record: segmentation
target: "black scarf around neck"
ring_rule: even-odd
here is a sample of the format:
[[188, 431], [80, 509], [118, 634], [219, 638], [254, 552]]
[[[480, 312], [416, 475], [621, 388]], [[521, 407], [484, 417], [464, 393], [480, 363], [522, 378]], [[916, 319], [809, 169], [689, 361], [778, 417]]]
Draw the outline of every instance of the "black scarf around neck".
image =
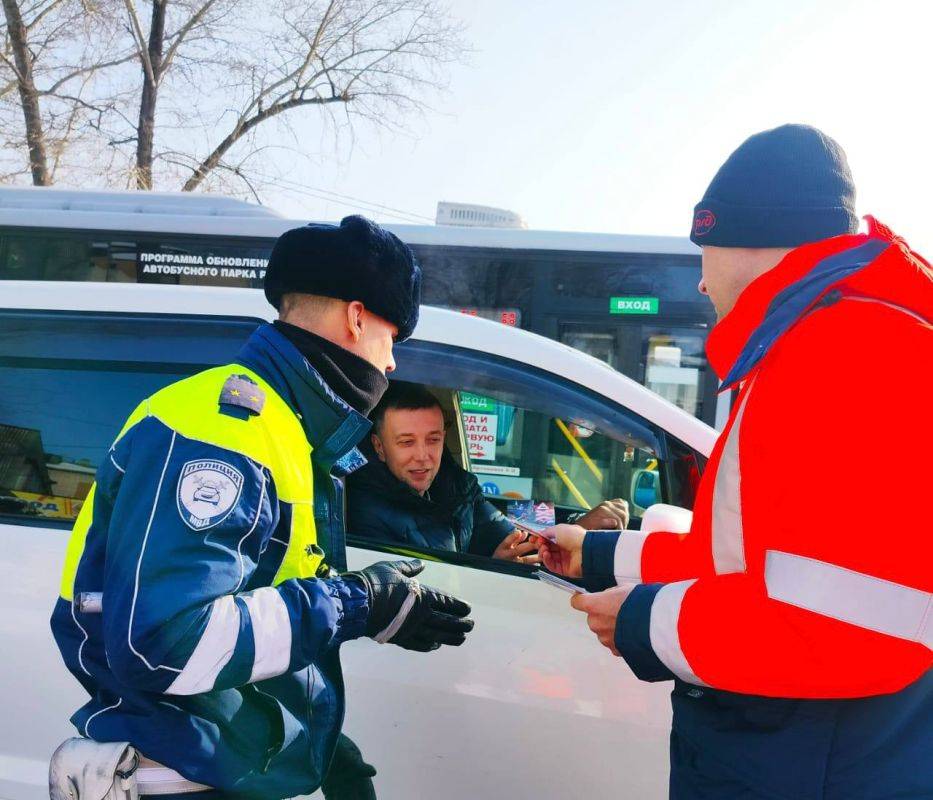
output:
[[388, 382], [384, 374], [366, 360], [330, 341], [302, 328], [277, 319], [272, 325], [291, 342], [320, 374], [331, 389], [341, 398], [364, 416], [368, 416], [387, 389]]

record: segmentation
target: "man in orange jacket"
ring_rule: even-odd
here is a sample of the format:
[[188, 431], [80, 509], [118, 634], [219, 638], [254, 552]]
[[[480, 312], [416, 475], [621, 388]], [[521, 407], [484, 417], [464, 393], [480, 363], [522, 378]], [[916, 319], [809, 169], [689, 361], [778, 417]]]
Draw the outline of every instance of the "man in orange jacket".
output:
[[933, 367], [933, 269], [886, 227], [869, 216], [866, 233], [858, 234], [852, 178], [838, 143], [808, 126], [787, 125], [749, 137], [723, 164], [695, 211], [691, 239], [702, 248], [702, 292], [709, 295], [720, 317], [707, 342], [708, 357], [727, 389], [738, 390], [731, 416], [709, 459], [695, 503], [692, 527], [686, 536], [660, 531], [586, 532], [574, 526], [557, 526], [557, 544], [541, 545], [546, 566], [606, 591], [574, 597], [572, 606], [587, 613], [589, 627], [645, 681], [674, 680], [670, 796], [679, 798], [933, 798], [933, 527], [928, 460], [933, 444], [929, 382]]

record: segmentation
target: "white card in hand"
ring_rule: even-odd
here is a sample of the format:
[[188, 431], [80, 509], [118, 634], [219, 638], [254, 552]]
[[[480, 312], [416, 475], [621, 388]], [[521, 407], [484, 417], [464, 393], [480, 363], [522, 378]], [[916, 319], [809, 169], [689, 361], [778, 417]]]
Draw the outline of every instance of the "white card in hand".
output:
[[541, 570], [536, 573], [537, 579], [553, 587], [569, 593], [588, 593], [587, 590], [571, 582], [552, 573]]

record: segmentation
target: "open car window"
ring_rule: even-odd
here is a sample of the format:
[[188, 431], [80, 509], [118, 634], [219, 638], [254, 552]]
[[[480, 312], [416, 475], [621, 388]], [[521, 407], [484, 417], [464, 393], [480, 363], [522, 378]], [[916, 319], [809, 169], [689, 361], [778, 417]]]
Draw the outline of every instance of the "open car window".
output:
[[446, 444], [456, 463], [474, 475], [486, 502], [485, 510], [474, 509], [472, 519], [486, 531], [479, 541], [489, 546], [477, 547], [477, 526], [470, 533], [454, 515], [466, 513], [461, 507], [447, 517], [443, 487], [422, 496], [430, 503], [405, 498], [405, 493], [378, 488], [367, 478], [348, 493], [348, 541], [351, 545], [517, 574], [530, 574], [532, 566], [489, 557], [496, 548], [488, 539], [494, 532], [497, 544], [512, 528], [505, 519], [489, 529], [489, 505], [508, 516], [517, 516], [548, 524], [563, 522], [598, 505], [603, 500], [621, 498], [630, 504], [629, 528], [639, 528], [644, 509], [657, 502], [682, 503], [685, 470], [679, 462], [692, 454], [651, 423], [605, 396], [551, 372], [508, 359], [460, 347], [411, 340], [398, 347], [397, 368], [390, 379], [421, 385], [439, 400], [448, 426]]
[[[667, 440], [652, 424], [604, 397], [555, 375], [512, 361], [457, 348], [425, 342], [407, 342], [399, 348], [398, 369], [393, 378], [426, 385], [439, 397], [444, 390], [451, 394], [449, 405], [458, 409], [456, 437], [463, 439], [467, 449], [461, 462], [476, 475], [486, 497], [505, 512], [510, 501], [530, 501], [552, 507], [557, 522], [608, 499], [620, 497], [629, 503], [634, 527], [638, 525], [643, 509], [655, 502], [672, 502], [667, 472]], [[448, 442], [456, 438], [449, 432]]]

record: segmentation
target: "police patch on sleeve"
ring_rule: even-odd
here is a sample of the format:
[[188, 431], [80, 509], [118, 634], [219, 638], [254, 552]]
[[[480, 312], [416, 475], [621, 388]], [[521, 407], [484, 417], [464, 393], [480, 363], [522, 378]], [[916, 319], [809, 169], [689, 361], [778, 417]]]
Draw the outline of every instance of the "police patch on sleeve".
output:
[[214, 460], [200, 460], [186, 462], [182, 468], [177, 489], [177, 507], [184, 522], [195, 531], [200, 531], [219, 524], [231, 513], [239, 498], [244, 480], [242, 473], [229, 464]]

